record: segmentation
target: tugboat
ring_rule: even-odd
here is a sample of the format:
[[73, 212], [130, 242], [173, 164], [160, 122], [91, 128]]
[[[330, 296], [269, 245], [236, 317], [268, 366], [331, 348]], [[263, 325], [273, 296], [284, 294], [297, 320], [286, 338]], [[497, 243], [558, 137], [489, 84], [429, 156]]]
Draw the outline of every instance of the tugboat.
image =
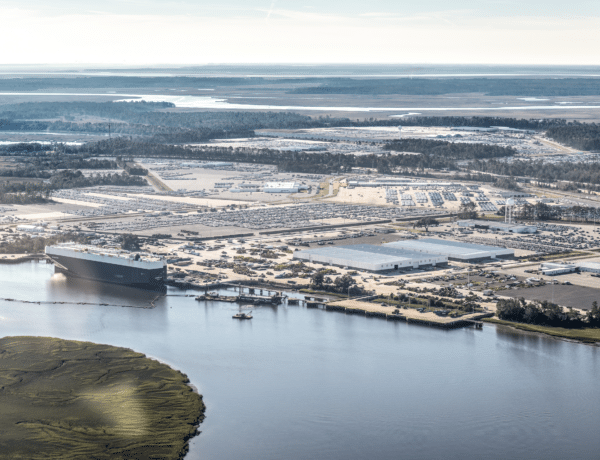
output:
[[242, 312], [241, 312], [232, 316], [232, 318], [237, 319], [245, 320], [246, 319], [252, 319], [252, 317], [251, 312], [247, 314]]

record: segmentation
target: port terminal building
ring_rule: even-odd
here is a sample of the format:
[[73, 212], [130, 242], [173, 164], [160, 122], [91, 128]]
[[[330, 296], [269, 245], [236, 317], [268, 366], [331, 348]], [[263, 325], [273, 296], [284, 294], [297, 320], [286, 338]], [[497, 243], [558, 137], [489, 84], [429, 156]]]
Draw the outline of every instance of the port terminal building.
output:
[[596, 274], [600, 274], [600, 262], [597, 262], [586, 261], [582, 262], [579, 262], [576, 264], [578, 269], [582, 272], [590, 272]]
[[293, 182], [266, 182], [263, 187], [263, 192], [268, 193], [297, 193], [301, 189], [306, 188], [297, 183]]
[[490, 259], [509, 258], [514, 257], [514, 250], [507, 248], [453, 241], [431, 238], [398, 241], [385, 244], [384, 247], [400, 249], [416, 253], [421, 253], [445, 256], [450, 260], [473, 263]]
[[491, 230], [500, 232], [528, 234], [537, 232], [537, 226], [521, 224], [514, 224], [501, 222], [497, 222], [473, 220], [463, 220], [457, 222], [457, 226], [465, 228], [471, 228]]
[[540, 265], [540, 270], [544, 275], [551, 276], [570, 273], [577, 271], [577, 265], [574, 264], [558, 263], [547, 262]]
[[578, 271], [583, 272], [589, 272], [595, 274], [600, 274], [600, 262], [586, 261], [582, 261], [574, 264], [564, 263], [554, 263], [548, 262], [541, 264], [540, 271], [545, 275], [551, 276], [556, 275], [571, 273]]
[[309, 262], [326, 264], [375, 272], [404, 269], [415, 269], [426, 266], [446, 266], [449, 258], [440, 254], [433, 254], [421, 253], [385, 245], [381, 246], [365, 244], [352, 245], [309, 249], [295, 252], [293, 258]]

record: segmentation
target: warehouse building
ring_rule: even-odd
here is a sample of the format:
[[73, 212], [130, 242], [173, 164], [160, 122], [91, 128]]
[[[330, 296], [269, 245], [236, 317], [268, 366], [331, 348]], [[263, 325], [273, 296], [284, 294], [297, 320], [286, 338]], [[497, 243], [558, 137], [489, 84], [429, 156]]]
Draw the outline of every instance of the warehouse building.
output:
[[430, 238], [424, 239], [399, 241], [385, 244], [384, 247], [396, 248], [419, 253], [436, 254], [446, 256], [449, 260], [453, 260], [465, 262], [475, 262], [490, 259], [514, 257], [514, 250], [506, 248], [452, 241]]
[[266, 182], [263, 187], [263, 191], [266, 193], [297, 193], [300, 188], [300, 184], [293, 182]]
[[376, 272], [381, 271], [405, 269], [414, 269], [425, 266], [437, 266], [447, 264], [448, 258], [441, 255], [418, 253], [397, 248], [364, 244], [309, 249], [295, 252], [294, 259], [333, 265]]
[[570, 273], [577, 271], [577, 267], [575, 264], [557, 263], [546, 262], [540, 265], [540, 270], [544, 275], [551, 276]]
[[484, 229], [508, 233], [537, 233], [537, 226], [520, 224], [516, 224], [500, 222], [496, 222], [473, 220], [465, 220], [463, 221], [458, 221], [457, 224], [460, 227], [468, 227], [480, 229]]
[[410, 179], [388, 179], [390, 180], [380, 179], [381, 180], [370, 181], [352, 180], [348, 181], [348, 188], [365, 187], [404, 187], [408, 186], [415, 187], [445, 187], [452, 186], [452, 183], [444, 182], [415, 182]]
[[581, 272], [592, 272], [590, 273], [600, 274], [600, 262], [578, 262], [576, 265]]
[[33, 225], [18, 225], [16, 229], [20, 232], [37, 233], [41, 233], [45, 232], [45, 231], [44, 227]]

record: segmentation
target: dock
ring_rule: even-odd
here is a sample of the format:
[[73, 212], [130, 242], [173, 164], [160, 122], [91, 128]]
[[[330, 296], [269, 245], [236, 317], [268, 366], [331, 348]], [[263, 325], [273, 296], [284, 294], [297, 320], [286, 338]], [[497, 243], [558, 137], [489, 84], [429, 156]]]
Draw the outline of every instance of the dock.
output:
[[[384, 319], [388, 321], [398, 321], [445, 329], [453, 329], [471, 327], [482, 330], [483, 326], [481, 319], [494, 316], [493, 312], [470, 314], [457, 318], [453, 318], [437, 315], [433, 312], [421, 313], [413, 309], [403, 309], [401, 313], [392, 313], [395, 309], [391, 306], [383, 307], [379, 304], [370, 302], [375, 296], [369, 296], [352, 299], [336, 300], [308, 295], [303, 298], [293, 297], [288, 297], [281, 291], [274, 291], [264, 288], [237, 285], [230, 283], [215, 282], [191, 287], [205, 291], [194, 298], [198, 301], [215, 301], [256, 305], [278, 306], [287, 301], [287, 305], [305, 307], [309, 309], [320, 309], [328, 311], [340, 312], [349, 315], [356, 315]], [[223, 295], [215, 292], [220, 289], [237, 290], [237, 295]]]
[[445, 329], [454, 329], [468, 327], [473, 327], [477, 329], [483, 328], [483, 323], [481, 319], [495, 315], [491, 312], [471, 314], [458, 318], [440, 317], [431, 312], [427, 313], [420, 313], [413, 309], [402, 310], [402, 313], [394, 314], [392, 307], [383, 307], [377, 304], [352, 299], [329, 303], [323, 306], [324, 310], [339, 312], [349, 315], [358, 315], [368, 317], [374, 317], [384, 319], [390, 321], [401, 321], [413, 324], [417, 324]]
[[[256, 305], [280, 305], [287, 297], [281, 292], [242, 286], [241, 285], [233, 286], [229, 284], [224, 284], [217, 286], [213, 285], [209, 286], [208, 283], [205, 287], [205, 294], [197, 296], [195, 299], [198, 301], [204, 301], [204, 300], [242, 303]], [[238, 291], [237, 295], [231, 296], [208, 292], [208, 288], [222, 288], [224, 287], [229, 288], [233, 287]]]

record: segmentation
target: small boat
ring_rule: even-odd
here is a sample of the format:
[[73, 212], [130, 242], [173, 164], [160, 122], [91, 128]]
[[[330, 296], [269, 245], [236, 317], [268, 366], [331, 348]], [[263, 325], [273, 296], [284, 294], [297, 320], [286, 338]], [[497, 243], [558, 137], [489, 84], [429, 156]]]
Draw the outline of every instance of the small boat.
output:
[[242, 312], [241, 312], [232, 316], [232, 318], [237, 319], [252, 319], [252, 317], [251, 312], [247, 314]]

